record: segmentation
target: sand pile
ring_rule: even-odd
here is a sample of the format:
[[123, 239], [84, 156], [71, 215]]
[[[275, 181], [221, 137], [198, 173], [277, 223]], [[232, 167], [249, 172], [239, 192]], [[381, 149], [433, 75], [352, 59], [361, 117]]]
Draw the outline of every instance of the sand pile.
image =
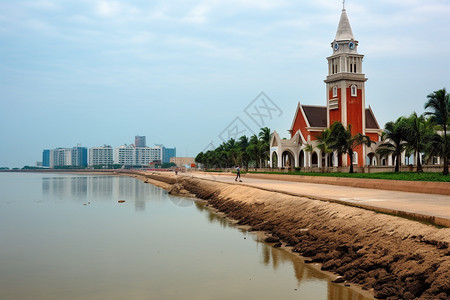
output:
[[269, 232], [275, 239], [279, 239], [284, 245], [292, 246], [293, 251], [309, 258], [311, 262], [322, 263], [322, 269], [341, 275], [344, 280], [361, 285], [365, 289], [372, 291], [376, 298], [399, 299], [450, 299], [450, 228], [438, 228], [402, 218], [381, 214], [358, 208], [271, 192], [249, 187], [184, 177], [166, 175], [145, 175], [150, 179], [159, 181], [185, 189], [199, 198], [207, 200], [213, 206], [230, 217], [239, 221], [239, 224], [251, 226], [252, 230]]

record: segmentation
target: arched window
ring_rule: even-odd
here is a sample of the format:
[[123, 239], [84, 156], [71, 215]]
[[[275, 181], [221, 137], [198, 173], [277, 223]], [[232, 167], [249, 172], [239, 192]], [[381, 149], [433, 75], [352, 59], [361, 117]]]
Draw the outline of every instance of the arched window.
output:
[[337, 95], [338, 91], [337, 86], [333, 86], [332, 91], [332, 97], [337, 97]]
[[358, 153], [357, 152], [353, 152], [353, 161], [352, 159], [353, 163], [354, 164], [358, 164]]
[[352, 97], [356, 97], [357, 95], [357, 87], [356, 85], [352, 85], [351, 88], [351, 95]]
[[317, 167], [318, 165], [318, 156], [316, 152], [313, 152], [312, 154], [311, 161], [312, 167]]

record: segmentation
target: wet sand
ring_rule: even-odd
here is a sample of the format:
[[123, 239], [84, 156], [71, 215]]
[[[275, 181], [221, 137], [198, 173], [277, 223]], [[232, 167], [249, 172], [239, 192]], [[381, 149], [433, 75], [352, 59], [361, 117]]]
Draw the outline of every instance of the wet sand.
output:
[[320, 264], [322, 270], [341, 276], [342, 284], [348, 283], [357, 284], [377, 298], [398, 299], [450, 299], [450, 228], [440, 228], [401, 218], [354, 207], [257, 189], [252, 187], [208, 181], [196, 178], [178, 177], [171, 174], [140, 173], [132, 176], [168, 190], [173, 194], [196, 197], [207, 201], [209, 205], [233, 219], [240, 225], [247, 226], [254, 231], [262, 231], [271, 236], [273, 245], [286, 247], [308, 259], [309, 263]]

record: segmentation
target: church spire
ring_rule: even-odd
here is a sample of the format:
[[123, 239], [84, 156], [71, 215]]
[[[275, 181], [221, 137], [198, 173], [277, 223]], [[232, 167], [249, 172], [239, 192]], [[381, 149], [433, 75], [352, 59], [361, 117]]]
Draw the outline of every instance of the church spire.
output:
[[354, 38], [352, 30], [346, 13], [345, 6], [345, 1], [343, 1], [343, 8], [342, 12], [335, 38], [335, 41], [347, 41], [354, 40]]

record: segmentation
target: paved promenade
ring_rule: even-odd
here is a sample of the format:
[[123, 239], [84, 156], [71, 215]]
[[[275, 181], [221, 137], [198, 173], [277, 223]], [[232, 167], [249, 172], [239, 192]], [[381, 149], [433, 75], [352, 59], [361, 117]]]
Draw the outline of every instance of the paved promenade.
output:
[[346, 204], [398, 215], [416, 218], [443, 226], [450, 227], [450, 196], [429, 194], [404, 192], [342, 186], [322, 184], [253, 178], [247, 178], [243, 174], [241, 182], [234, 182], [235, 175], [230, 174], [200, 173], [185, 173], [184, 176], [189, 176], [228, 183], [246, 185], [272, 191], [276, 191], [300, 196], [304, 196], [315, 199], [324, 200]]

